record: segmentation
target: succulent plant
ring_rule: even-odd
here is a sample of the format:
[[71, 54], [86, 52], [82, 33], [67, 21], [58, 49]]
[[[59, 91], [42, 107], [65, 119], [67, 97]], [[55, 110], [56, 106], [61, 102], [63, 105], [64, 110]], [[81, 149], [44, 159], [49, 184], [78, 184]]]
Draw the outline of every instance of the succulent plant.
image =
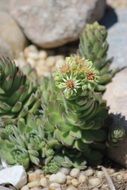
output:
[[35, 116], [30, 114], [29, 116], [28, 114], [27, 120], [21, 119], [19, 120], [17, 126], [13, 125], [7, 125], [6, 128], [1, 128], [0, 131], [0, 154], [2, 159], [6, 160], [7, 163], [11, 165], [17, 164], [21, 164], [22, 165], [27, 169], [29, 168], [30, 164], [33, 164], [39, 167], [43, 167], [44, 171], [47, 173], [54, 173], [58, 171], [62, 166], [71, 167], [73, 166], [82, 168], [82, 169], [86, 167], [86, 162], [82, 161], [81, 159], [79, 160], [69, 159], [72, 157], [73, 159], [73, 154], [72, 154], [63, 148], [64, 149], [61, 149], [61, 145], [57, 140], [52, 138], [49, 133], [46, 132], [44, 127], [42, 124], [44, 119], [40, 116]]
[[117, 115], [110, 114], [110, 116], [112, 120], [112, 124], [109, 129], [108, 136], [108, 142], [109, 146], [117, 146], [118, 143], [126, 137], [126, 126], [125, 128], [126, 124], [126, 120], [125, 117], [120, 114], [115, 114]]
[[95, 68], [99, 70], [101, 75], [101, 79], [100, 83], [103, 84], [105, 84], [111, 81], [113, 74], [109, 67], [111, 63], [112, 59], [107, 59], [107, 55], [109, 44], [108, 46], [107, 37], [107, 31], [105, 27], [101, 25], [100, 25], [96, 22], [92, 24], [87, 24], [85, 28], [80, 37], [79, 51], [80, 55], [86, 59], [88, 59], [94, 63]]
[[101, 97], [101, 93], [95, 92], [98, 85], [99, 77], [99, 71], [94, 67], [92, 62], [78, 56], [71, 56], [66, 59], [66, 63], [55, 73], [54, 80], [50, 78], [49, 83], [43, 83], [42, 88], [42, 97], [44, 118], [48, 118], [44, 123], [46, 129], [52, 134], [53, 138], [57, 139], [64, 147], [69, 147], [70, 151], [77, 150], [78, 154], [80, 152], [83, 157], [89, 161], [87, 162], [94, 164], [100, 161], [102, 156], [100, 152], [104, 150], [104, 143], [107, 137], [106, 131], [104, 127], [104, 121], [107, 116], [107, 110], [105, 101], [103, 101]]
[[51, 139], [47, 141], [46, 137], [42, 123], [42, 119], [41, 116], [36, 116], [29, 114], [26, 121], [22, 118], [19, 120], [17, 126], [13, 125], [7, 125], [6, 128], [1, 128], [0, 133], [0, 146], [1, 146], [0, 150], [0, 154], [3, 159], [7, 161], [8, 164], [21, 164], [26, 168], [30, 167], [29, 166], [31, 162], [32, 163], [39, 166], [41, 163], [41, 159], [45, 160], [47, 157], [48, 161], [50, 157], [50, 160], [54, 154], [54, 152], [52, 148], [52, 143], [54, 147], [58, 144], [55, 140], [53, 143]]
[[34, 72], [32, 72], [28, 67], [24, 73], [30, 73], [30, 77], [24, 75], [9, 58], [0, 58], [0, 123], [1, 126], [0, 131], [0, 156], [10, 164], [21, 164], [27, 169], [31, 163], [44, 168], [44, 171], [48, 173], [53, 173], [59, 170], [60, 167], [78, 167], [82, 169], [86, 168], [86, 161], [90, 164], [95, 165], [101, 162], [109, 139], [116, 143], [116, 140], [121, 139], [123, 135], [122, 131], [116, 130], [111, 132], [105, 125], [105, 120], [108, 114], [108, 109], [105, 102], [102, 98], [102, 93], [105, 89], [105, 85], [110, 81], [113, 75], [109, 68], [110, 62], [107, 58], [108, 43], [106, 39], [107, 35], [106, 29], [97, 23], [87, 26], [80, 39], [79, 55], [74, 55], [67, 57], [65, 63], [56, 71], [52, 77], [43, 79], [41, 83], [34, 82], [33, 77], [38, 80]]
[[4, 126], [5, 124], [10, 123], [16, 122], [18, 118], [20, 118], [24, 117], [29, 113], [33, 113], [38, 114], [41, 109], [40, 93], [36, 86], [26, 78], [26, 76], [20, 71], [18, 67], [16, 67], [15, 63], [8, 58], [0, 58], [0, 126]]

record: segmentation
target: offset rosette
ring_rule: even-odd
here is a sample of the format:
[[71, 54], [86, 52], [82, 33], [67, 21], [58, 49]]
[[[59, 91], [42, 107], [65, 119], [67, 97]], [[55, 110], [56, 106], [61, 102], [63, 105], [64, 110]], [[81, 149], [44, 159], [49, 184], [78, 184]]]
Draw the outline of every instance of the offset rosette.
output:
[[4, 126], [9, 123], [16, 123], [18, 119], [23, 117], [24, 118], [29, 114], [27, 113], [35, 114], [39, 114], [39, 113], [42, 108], [41, 107], [41, 101], [40, 99], [41, 95], [39, 90], [33, 83], [29, 81], [25, 75], [16, 67], [15, 63], [8, 58], [0, 58], [0, 126]]
[[112, 59], [108, 59], [107, 56], [109, 45], [107, 41], [107, 31], [105, 27], [96, 22], [92, 24], [87, 24], [80, 37], [79, 50], [80, 56], [86, 59], [88, 59], [93, 62], [95, 68], [99, 70], [101, 75], [99, 83], [104, 85], [111, 81], [113, 74], [113, 73], [110, 69], [110, 65], [112, 61]]

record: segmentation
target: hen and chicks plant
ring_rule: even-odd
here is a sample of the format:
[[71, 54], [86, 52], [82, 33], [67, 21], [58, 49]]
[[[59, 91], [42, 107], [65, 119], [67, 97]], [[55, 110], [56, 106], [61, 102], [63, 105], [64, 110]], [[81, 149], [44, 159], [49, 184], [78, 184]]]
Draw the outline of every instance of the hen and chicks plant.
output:
[[105, 120], [108, 114], [108, 109], [105, 102], [102, 98], [102, 95], [105, 89], [105, 85], [110, 81], [113, 75], [111, 71], [109, 70], [110, 60], [107, 60], [107, 56], [108, 44], [106, 39], [107, 35], [106, 29], [95, 22], [93, 25], [87, 25], [80, 39], [79, 54], [67, 57], [64, 64], [54, 73], [52, 77], [43, 79], [41, 82], [34, 82], [28, 79], [16, 66], [10, 59], [4, 58], [0, 58], [0, 119], [1, 123], [0, 134], [0, 156], [10, 164], [21, 164], [26, 168], [33, 164], [43, 168], [48, 173], [54, 173], [61, 167], [78, 167], [82, 169], [86, 168], [86, 161], [93, 165], [101, 163], [109, 136], [109, 131], [105, 124]]

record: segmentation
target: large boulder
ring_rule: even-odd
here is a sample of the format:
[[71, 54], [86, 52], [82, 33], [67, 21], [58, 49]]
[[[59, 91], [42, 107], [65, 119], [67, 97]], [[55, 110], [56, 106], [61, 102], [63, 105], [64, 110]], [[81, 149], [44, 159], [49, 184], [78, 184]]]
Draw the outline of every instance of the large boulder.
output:
[[0, 0], [0, 10], [4, 11], [2, 10], [7, 11], [9, 10], [9, 5], [11, 0]]
[[105, 25], [108, 29], [108, 34], [109, 50], [109, 54], [108, 52], [109, 58], [113, 56], [114, 57], [113, 62], [111, 66], [112, 69], [127, 67], [127, 31], [127, 8], [123, 9], [115, 9], [115, 11], [110, 8], [109, 8], [107, 12], [107, 15], [106, 13], [104, 18], [103, 18], [101, 23]]
[[105, 8], [106, 0], [35, 0], [12, 0], [11, 7], [11, 13], [15, 19], [23, 30], [28, 39], [30, 40], [37, 45], [44, 48], [51, 48], [59, 46], [67, 43], [73, 41], [79, 37], [79, 35], [87, 22], [92, 22], [96, 20], [100, 20], [102, 17], [104, 13]]
[[1, 11], [0, 14], [0, 55], [9, 56], [14, 57], [26, 47], [27, 41], [24, 35], [19, 27], [15, 21], [11, 17], [7, 12]]
[[[107, 85], [107, 89], [104, 95], [104, 99], [108, 100], [107, 101], [107, 103], [110, 108], [110, 113], [112, 113], [113, 119], [113, 123], [111, 127], [115, 128], [120, 127], [124, 128], [127, 134], [127, 132], [127, 68], [123, 70], [116, 75], [111, 83]], [[111, 159], [126, 167], [127, 169], [127, 135], [126, 135], [124, 139], [119, 143], [115, 146], [111, 146], [108, 150], [108, 154]]]

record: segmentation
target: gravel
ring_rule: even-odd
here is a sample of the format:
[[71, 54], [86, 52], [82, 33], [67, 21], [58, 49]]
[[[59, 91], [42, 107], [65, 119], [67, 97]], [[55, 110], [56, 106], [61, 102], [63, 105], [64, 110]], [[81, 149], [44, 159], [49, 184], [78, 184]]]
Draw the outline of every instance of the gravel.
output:
[[[28, 180], [27, 184], [20, 190], [77, 190], [110, 190], [109, 185], [105, 176], [105, 173], [99, 168], [94, 169], [90, 167], [89, 166], [86, 170], [82, 171], [76, 168], [73, 168], [70, 172], [66, 174], [61, 172], [64, 171], [69, 171], [68, 168], [61, 168], [60, 172], [53, 174], [48, 175], [44, 174], [42, 170], [35, 169], [34, 171], [29, 171], [28, 174]], [[118, 170], [120, 171], [110, 168], [106, 168], [106, 170], [114, 185], [116, 189], [123, 190], [124, 190], [127, 185], [127, 171], [125, 170]], [[73, 174], [74, 176], [71, 175]]]

